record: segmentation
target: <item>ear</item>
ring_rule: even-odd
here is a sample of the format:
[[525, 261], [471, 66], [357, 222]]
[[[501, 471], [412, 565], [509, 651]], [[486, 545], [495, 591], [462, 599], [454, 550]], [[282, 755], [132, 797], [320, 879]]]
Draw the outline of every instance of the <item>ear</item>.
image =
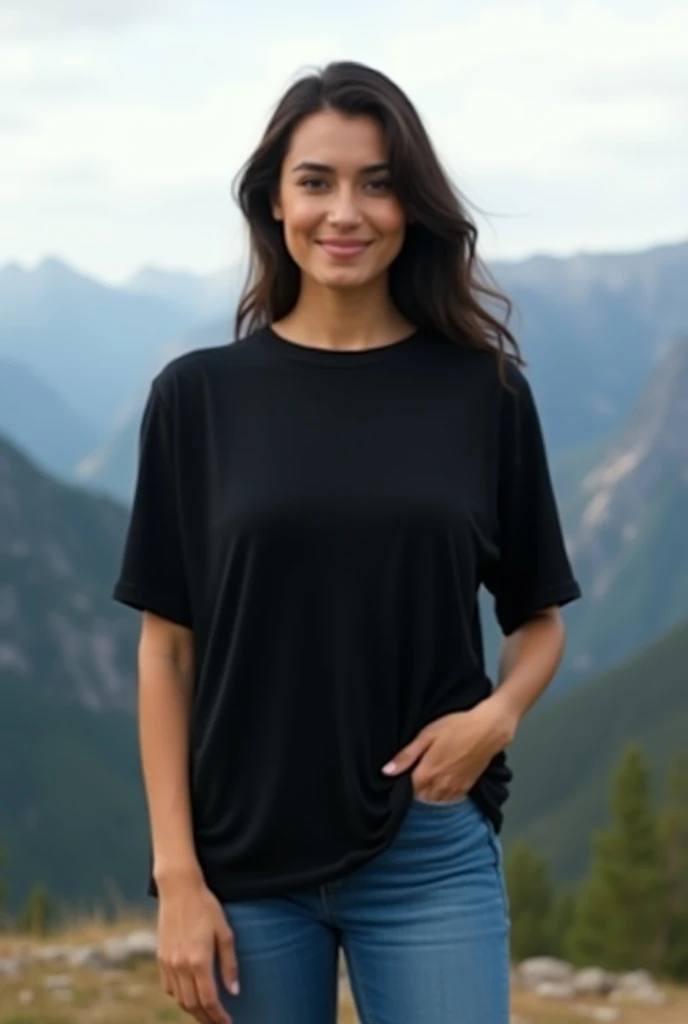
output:
[[279, 221], [283, 220], [283, 213], [281, 204], [278, 196], [273, 196], [271, 200], [271, 206], [272, 214], [274, 219]]

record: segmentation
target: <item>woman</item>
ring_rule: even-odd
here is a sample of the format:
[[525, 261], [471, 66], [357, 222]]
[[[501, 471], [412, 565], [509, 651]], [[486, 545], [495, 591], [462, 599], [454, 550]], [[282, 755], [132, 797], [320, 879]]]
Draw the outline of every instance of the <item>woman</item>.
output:
[[[500, 296], [479, 280], [475, 228], [445, 177], [413, 105], [387, 77], [356, 63], [338, 63], [296, 82], [284, 96], [240, 179], [238, 197], [250, 230], [252, 265], [231, 345], [190, 352], [170, 362], [153, 381], [142, 423], [137, 486], [115, 598], [144, 612], [139, 650], [140, 740], [152, 835], [151, 894], [159, 897], [159, 959], [164, 988], [198, 1021], [243, 1024], [326, 1024], [336, 1017], [338, 953], [343, 950], [361, 1024], [502, 1024], [508, 1020], [508, 917], [498, 835], [510, 776], [504, 754], [523, 715], [551, 681], [562, 655], [564, 633], [558, 608], [579, 595], [564, 548], [536, 408], [522, 372], [517, 343], [493, 306]], [[483, 583], [491, 593], [505, 640], [498, 687], [493, 688], [484, 667], [476, 592]]]

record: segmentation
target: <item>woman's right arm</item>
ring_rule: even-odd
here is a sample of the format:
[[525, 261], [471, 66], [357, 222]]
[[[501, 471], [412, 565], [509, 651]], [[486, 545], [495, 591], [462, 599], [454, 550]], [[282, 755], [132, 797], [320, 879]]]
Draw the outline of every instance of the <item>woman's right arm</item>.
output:
[[138, 702], [140, 751], [152, 838], [153, 870], [159, 901], [158, 956], [164, 988], [188, 1012], [203, 1024], [228, 1024], [231, 1020], [220, 1004], [212, 969], [217, 954], [221, 975], [227, 990], [232, 990], [238, 975], [233, 935], [221, 905], [207, 887], [194, 848], [189, 775], [190, 737], [194, 679], [194, 650], [192, 630], [145, 611], [143, 615], [138, 652]]

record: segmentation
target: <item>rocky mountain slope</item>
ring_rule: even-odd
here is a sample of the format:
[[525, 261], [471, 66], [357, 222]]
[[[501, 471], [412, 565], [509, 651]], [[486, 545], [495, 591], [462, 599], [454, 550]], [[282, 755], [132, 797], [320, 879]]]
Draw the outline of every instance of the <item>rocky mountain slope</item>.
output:
[[586, 599], [570, 611], [571, 666], [575, 675], [588, 674], [615, 662], [688, 615], [688, 544], [685, 537], [688, 520], [688, 334], [662, 361], [642, 393], [625, 427], [607, 446], [601, 458], [584, 475], [563, 510], [571, 556], [584, 588]]
[[133, 709], [132, 657], [135, 644], [136, 617], [110, 600], [108, 587], [114, 576], [127, 522], [127, 511], [110, 500], [64, 484], [43, 473], [13, 446], [0, 438], [0, 667], [31, 679], [41, 693], [97, 711]]
[[98, 428], [74, 412], [55, 389], [41, 376], [16, 361], [0, 357], [0, 435], [15, 439], [26, 453], [48, 472], [56, 473], [64, 478], [71, 475], [75, 465], [101, 442], [102, 435]]
[[118, 891], [130, 898], [143, 896], [140, 870], [145, 861], [145, 825], [135, 735], [135, 656], [139, 617], [108, 598], [126, 527], [126, 511], [115, 503], [48, 477], [14, 447], [0, 439], [0, 847], [6, 847], [9, 859], [6, 870], [11, 905], [23, 897], [34, 880], [43, 880], [54, 893], [82, 901]]

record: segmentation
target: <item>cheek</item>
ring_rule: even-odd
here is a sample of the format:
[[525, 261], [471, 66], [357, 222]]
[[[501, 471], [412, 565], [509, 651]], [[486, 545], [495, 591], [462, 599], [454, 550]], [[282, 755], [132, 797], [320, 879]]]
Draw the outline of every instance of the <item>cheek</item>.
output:
[[299, 200], [297, 199], [289, 204], [284, 213], [285, 227], [292, 235], [309, 233], [314, 231], [320, 218], [319, 212], [308, 199]]
[[377, 213], [377, 227], [381, 234], [389, 236], [391, 242], [403, 237], [405, 230], [405, 217], [403, 212], [399, 206], [395, 203], [388, 206], [384, 209], [379, 209]]

